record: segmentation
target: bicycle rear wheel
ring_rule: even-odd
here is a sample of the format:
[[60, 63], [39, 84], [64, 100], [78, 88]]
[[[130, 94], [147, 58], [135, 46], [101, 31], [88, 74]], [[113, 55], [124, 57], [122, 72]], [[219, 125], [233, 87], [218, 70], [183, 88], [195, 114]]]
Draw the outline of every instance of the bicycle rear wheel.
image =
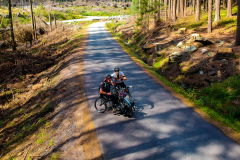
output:
[[95, 109], [100, 113], [104, 113], [107, 109], [107, 107], [105, 101], [101, 98], [97, 98], [95, 101]]

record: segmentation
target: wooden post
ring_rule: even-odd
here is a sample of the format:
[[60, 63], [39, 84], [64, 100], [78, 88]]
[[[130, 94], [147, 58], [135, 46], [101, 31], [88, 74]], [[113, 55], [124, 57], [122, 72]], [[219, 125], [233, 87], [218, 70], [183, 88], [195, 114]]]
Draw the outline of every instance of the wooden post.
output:
[[31, 13], [31, 17], [33, 30], [33, 38], [35, 41], [35, 37], [34, 28], [35, 28], [34, 25], [34, 20], [33, 13], [32, 4], [32, 0], [29, 0]]
[[51, 13], [49, 11], [49, 19], [50, 27], [50, 31], [52, 31], [51, 16]]

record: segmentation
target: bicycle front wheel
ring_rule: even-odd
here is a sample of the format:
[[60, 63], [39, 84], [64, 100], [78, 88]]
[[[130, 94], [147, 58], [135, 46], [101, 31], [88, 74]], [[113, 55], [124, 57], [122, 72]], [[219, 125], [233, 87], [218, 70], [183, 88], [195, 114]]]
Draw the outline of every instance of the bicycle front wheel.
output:
[[95, 101], [95, 109], [100, 113], [104, 113], [107, 109], [107, 107], [105, 101], [101, 98], [97, 98]]

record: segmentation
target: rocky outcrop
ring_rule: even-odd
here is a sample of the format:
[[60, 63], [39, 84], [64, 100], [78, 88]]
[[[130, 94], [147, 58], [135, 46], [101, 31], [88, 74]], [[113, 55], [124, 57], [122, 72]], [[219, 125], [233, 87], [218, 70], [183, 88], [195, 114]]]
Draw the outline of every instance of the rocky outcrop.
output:
[[216, 61], [217, 60], [225, 59], [234, 58], [234, 54], [235, 55], [232, 48], [220, 48], [217, 53], [215, 57]]

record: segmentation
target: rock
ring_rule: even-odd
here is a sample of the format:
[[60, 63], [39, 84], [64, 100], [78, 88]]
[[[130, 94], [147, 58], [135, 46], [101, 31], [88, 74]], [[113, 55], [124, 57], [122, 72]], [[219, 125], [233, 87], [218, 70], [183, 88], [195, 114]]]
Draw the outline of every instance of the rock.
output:
[[217, 72], [215, 71], [210, 71], [208, 74], [208, 76], [213, 76], [217, 75]]
[[185, 48], [185, 52], [193, 52], [197, 50], [198, 49], [194, 46], [186, 46]]
[[169, 57], [170, 61], [177, 61], [179, 57], [183, 55], [183, 52], [176, 52], [172, 53]]
[[232, 46], [232, 44], [230, 44], [226, 46], [228, 47], [226, 48], [231, 48]]
[[202, 54], [206, 53], [208, 50], [206, 49], [202, 49]]
[[182, 48], [182, 47], [184, 44], [184, 42], [182, 41], [178, 43], [177, 46], [177, 47]]
[[221, 43], [223, 41], [220, 40], [218, 40], [214, 43]]
[[197, 48], [199, 48], [203, 46], [203, 44], [199, 42], [196, 42], [192, 45], [195, 46]]
[[204, 74], [204, 72], [203, 71], [199, 71], [199, 74]]
[[215, 54], [213, 52], [209, 52], [208, 55], [209, 56], [213, 56]]
[[221, 47], [224, 43], [224, 41], [220, 41], [218, 45], [217, 46], [217, 47]]
[[203, 45], [207, 45], [212, 44], [214, 43], [212, 42], [206, 38], [202, 37], [196, 37], [196, 38], [194, 42], [199, 42], [203, 44]]
[[198, 34], [191, 34], [190, 37], [190, 42], [194, 42], [196, 38], [196, 37], [200, 37], [200, 35]]
[[215, 59], [219, 60], [222, 59], [229, 58], [233, 58], [234, 57], [234, 53], [232, 48], [220, 48], [217, 53]]
[[179, 28], [178, 31], [179, 34], [183, 34], [187, 32], [185, 31], [188, 29], [184, 28]]

